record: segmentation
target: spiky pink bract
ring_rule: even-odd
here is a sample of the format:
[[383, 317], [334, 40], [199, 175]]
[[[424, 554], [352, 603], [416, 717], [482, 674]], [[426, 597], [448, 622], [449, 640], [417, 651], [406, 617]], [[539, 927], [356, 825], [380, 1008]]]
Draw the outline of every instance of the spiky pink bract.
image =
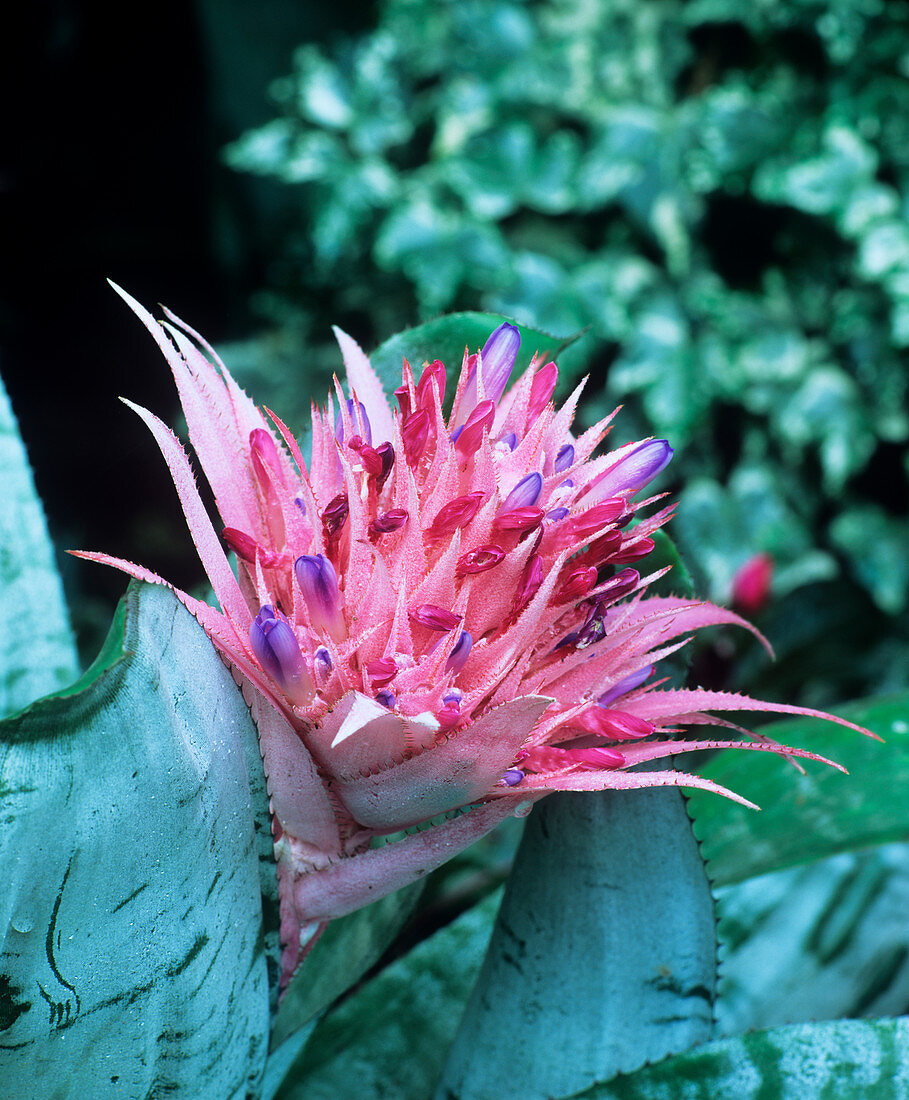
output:
[[[449, 416], [443, 411], [446, 369], [436, 360], [415, 376], [406, 360], [393, 411], [366, 356], [351, 338], [337, 330], [350, 392], [338, 380], [325, 408], [313, 408], [312, 458], [308, 467], [292, 434], [276, 415], [262, 416], [203, 339], [172, 315], [161, 325], [125, 293], [119, 291], [153, 334], [173, 370], [195, 452], [212, 488], [228, 546], [238, 555], [236, 576], [199, 496], [187, 457], [174, 435], [150, 413], [137, 408], [164, 453], [220, 610], [173, 590], [203, 626], [240, 679], [257, 721], [272, 805], [281, 896], [284, 982], [323, 923], [372, 901], [436, 867], [512, 813], [525, 814], [535, 800], [554, 790], [595, 790], [677, 785], [706, 788], [746, 801], [699, 777], [674, 770], [628, 771], [637, 764], [730, 742], [667, 739], [682, 722], [725, 724], [705, 711], [749, 709], [805, 714], [818, 712], [704, 691], [660, 690], [651, 666], [681, 646], [680, 637], [703, 626], [746, 623], [732, 612], [703, 602], [647, 595], [646, 558], [671, 506], [643, 516], [635, 497], [672, 457], [666, 441], [633, 442], [596, 457], [612, 416], [575, 438], [569, 432], [582, 383], [559, 410], [551, 402], [558, 369], [537, 361], [506, 391], [520, 340], [516, 327], [500, 325], [479, 355], [465, 352]], [[466, 807], [469, 812], [372, 851], [370, 840]], [[168, 583], [140, 566], [101, 554], [80, 553], [152, 582]], [[761, 740], [734, 745], [815, 759], [811, 754]]]

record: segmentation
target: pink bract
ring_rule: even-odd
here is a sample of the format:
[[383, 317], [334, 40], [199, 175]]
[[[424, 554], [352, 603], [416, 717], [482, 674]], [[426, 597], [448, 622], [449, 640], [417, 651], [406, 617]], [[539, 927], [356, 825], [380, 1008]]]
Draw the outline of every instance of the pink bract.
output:
[[[220, 607], [211, 607], [174, 588], [235, 671], [257, 722], [272, 806], [282, 910], [283, 982], [326, 922], [401, 887], [442, 863], [511, 814], [526, 815], [535, 800], [555, 790], [604, 790], [673, 785], [705, 788], [746, 801], [702, 778], [671, 769], [629, 771], [634, 766], [698, 749], [732, 745], [794, 757], [818, 757], [769, 741], [675, 740], [680, 724], [725, 724], [707, 711], [760, 710], [831, 717], [814, 711], [709, 691], [664, 689], [650, 669], [699, 627], [730, 623], [754, 629], [731, 611], [696, 600], [648, 596], [647, 556], [672, 507], [646, 513], [635, 497], [672, 457], [666, 441], [634, 441], [597, 456], [612, 415], [575, 438], [569, 433], [583, 382], [559, 409], [551, 403], [557, 368], [538, 359], [507, 389], [520, 339], [516, 326], [501, 325], [477, 354], [465, 351], [448, 416], [443, 409], [446, 369], [436, 360], [415, 375], [406, 360], [394, 410], [363, 351], [337, 329], [350, 391], [338, 381], [325, 409], [312, 408], [312, 455], [308, 466], [293, 435], [275, 414], [262, 415], [202, 338], [171, 314], [160, 324], [126, 293], [119, 291], [154, 336], [174, 373], [195, 453], [212, 488], [227, 544], [237, 555], [236, 574], [198, 493], [188, 458], [174, 434], [150, 412], [133, 406], [156, 438], [171, 471], [194, 541]], [[460, 809], [468, 812], [372, 850], [370, 840]], [[168, 583], [143, 567], [102, 554], [78, 552], [149, 582]]]

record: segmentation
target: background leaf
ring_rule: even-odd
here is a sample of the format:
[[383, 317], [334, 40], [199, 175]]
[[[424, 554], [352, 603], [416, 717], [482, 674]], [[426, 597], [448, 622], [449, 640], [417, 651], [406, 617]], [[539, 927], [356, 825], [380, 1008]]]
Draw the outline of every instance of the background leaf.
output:
[[572, 1100], [674, 1100], [678, 1097], [771, 1097], [775, 1100], [898, 1100], [909, 1091], [909, 1019], [903, 1017], [891, 1020], [812, 1023], [758, 1032], [712, 1043], [575, 1095]]
[[10, 714], [37, 699], [70, 683], [78, 673], [78, 664], [58, 572], [41, 505], [36, 494], [29, 464], [5, 390], [0, 382], [0, 717]]
[[840, 708], [838, 713], [884, 737], [884, 744], [821, 720], [795, 719], [762, 725], [761, 732], [783, 743], [800, 746], [840, 762], [851, 774], [809, 764], [805, 776], [781, 767], [778, 758], [729, 750], [719, 754], [701, 769], [701, 774], [740, 793], [763, 807], [759, 815], [727, 800], [693, 791], [688, 803], [712, 880], [718, 885], [736, 883], [753, 876], [846, 851], [909, 838], [909, 800], [893, 794], [909, 789], [909, 696], [901, 695]]
[[716, 974], [716, 944], [712, 897], [680, 792], [670, 789], [553, 795], [545, 799], [528, 820], [483, 968], [467, 1007], [437, 1095], [462, 1100], [523, 1100], [564, 1095], [710, 1037]]
[[35, 1098], [69, 1095], [167, 1096], [219, 1100], [256, 1096], [265, 1062], [269, 1022], [269, 980], [265, 944], [275, 945], [276, 912], [270, 903], [263, 927], [263, 891], [273, 903], [275, 889], [265, 788], [256, 732], [239, 690], [201, 628], [164, 587], [131, 584], [101, 658], [78, 685], [0, 724], [0, 861], [5, 881], [0, 903], [6, 935], [0, 960], [0, 1043], [4, 1049], [4, 1086], [8, 1093]]

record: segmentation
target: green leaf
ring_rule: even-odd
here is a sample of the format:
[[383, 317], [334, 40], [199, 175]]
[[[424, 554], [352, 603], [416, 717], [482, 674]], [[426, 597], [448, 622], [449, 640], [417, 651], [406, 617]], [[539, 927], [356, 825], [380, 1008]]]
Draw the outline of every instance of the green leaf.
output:
[[647, 557], [644, 563], [648, 574], [669, 566], [671, 571], [649, 588], [653, 595], [673, 595], [691, 599], [695, 594], [693, 582], [689, 571], [675, 544], [666, 532], [661, 529], [654, 532], [651, 536], [655, 544], [654, 550]]
[[498, 890], [384, 970], [320, 1022], [302, 1056], [298, 1059], [277, 1095], [278, 1100], [328, 1100], [355, 1095], [358, 1100], [425, 1100], [432, 1095], [462, 1010], [479, 971], [502, 893]]
[[466, 1100], [527, 1100], [568, 1094], [710, 1037], [716, 974], [716, 945], [712, 896], [680, 792], [670, 789], [651, 790], [552, 795], [536, 808], [528, 821], [483, 968], [462, 1020], [438, 1094]]
[[[168, 1096], [216, 1100], [256, 1096], [265, 1064], [269, 1024], [269, 948], [276, 948], [276, 893], [265, 785], [254, 725], [237, 686], [200, 627], [165, 588], [131, 584], [101, 657], [77, 686], [0, 723], [0, 857], [6, 937], [0, 962], [0, 1043], [4, 1049], [4, 1085], [10, 1094], [39, 1098], [66, 1095]], [[263, 928], [263, 893], [269, 901]]]
[[[450, 372], [460, 370], [465, 347], [472, 353], [482, 348], [492, 331], [502, 322], [503, 318], [493, 314], [470, 311], [443, 315], [391, 337], [369, 356], [389, 394], [400, 384], [402, 361], [405, 356], [417, 372], [424, 361], [442, 360]], [[537, 331], [522, 325], [518, 325], [522, 340], [521, 349], [515, 374], [526, 366], [534, 352], [554, 358], [578, 339], [581, 333], [564, 338]]]
[[41, 696], [69, 684], [79, 671], [61, 584], [41, 505], [37, 497], [29, 465], [4, 388], [0, 382], [0, 717], [15, 712]]
[[413, 911], [425, 884], [422, 880], [346, 916], [331, 922], [297, 971], [282, 1000], [273, 1030], [271, 1044], [273, 1050], [355, 984], [385, 951]]
[[847, 1020], [804, 1024], [757, 1032], [708, 1044], [574, 1096], [571, 1100], [674, 1100], [679, 1097], [707, 1098], [733, 1097], [796, 1100], [901, 1100], [909, 1088], [909, 1018], [868, 1021]]
[[884, 744], [846, 729], [815, 719], [793, 719], [761, 726], [761, 732], [782, 743], [799, 746], [836, 760], [848, 769], [849, 775], [808, 762], [805, 776], [785, 768], [775, 756], [726, 750], [701, 769], [702, 775], [736, 791], [763, 807], [759, 816], [726, 799], [693, 791], [688, 803], [713, 882], [719, 885], [740, 882], [753, 876], [846, 851], [909, 838], [909, 801], [892, 793], [909, 789], [909, 694], [837, 708], [839, 714], [885, 738]]
[[909, 923], [906, 919], [906, 900], [909, 895], [909, 844], [894, 843], [859, 852], [842, 853], [803, 866], [765, 874], [719, 890], [717, 899], [722, 956], [720, 992], [716, 1007], [718, 1033], [723, 1036], [796, 1021], [899, 1014], [909, 1003]]

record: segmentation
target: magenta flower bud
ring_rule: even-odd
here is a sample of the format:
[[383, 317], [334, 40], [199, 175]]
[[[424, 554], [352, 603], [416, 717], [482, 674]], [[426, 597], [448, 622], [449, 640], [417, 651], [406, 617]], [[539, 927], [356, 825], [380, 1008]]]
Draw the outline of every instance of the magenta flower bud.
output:
[[500, 547], [494, 544], [484, 544], [460, 556], [456, 565], [455, 572], [458, 576], [477, 574], [488, 570], [499, 564], [505, 558], [505, 551]]
[[614, 602], [624, 597], [634, 590], [640, 582], [640, 575], [637, 570], [628, 568], [620, 571], [607, 581], [601, 588], [598, 594], [599, 601]]
[[480, 355], [484, 396], [496, 403], [500, 400], [506, 388], [515, 364], [521, 341], [520, 333], [517, 327], [507, 323], [503, 323], [495, 329], [485, 343]]
[[593, 482], [588, 490], [591, 503], [621, 494], [627, 497], [635, 494], [646, 486], [669, 464], [674, 452], [666, 440], [653, 440], [639, 445], [627, 453]]
[[648, 665], [622, 678], [608, 690], [598, 697], [598, 704], [605, 707], [621, 696], [629, 693], [642, 685], [652, 674], [655, 666]]
[[376, 484], [377, 492], [381, 490], [389, 476], [394, 465], [395, 459], [395, 452], [393, 446], [390, 442], [383, 442], [376, 448], [376, 452], [379, 456], [381, 461], [381, 469], [376, 478]]
[[379, 688], [386, 686], [394, 677], [398, 671], [396, 660], [390, 656], [373, 660], [366, 664], [366, 672], [373, 686]]
[[399, 406], [402, 418], [406, 418], [414, 411], [412, 407], [409, 387], [405, 383], [394, 390], [394, 394], [398, 401]]
[[497, 515], [493, 522], [494, 527], [500, 530], [528, 531], [540, 525], [544, 516], [542, 509], [531, 507], [521, 507], [509, 512]]
[[484, 434], [488, 432], [492, 425], [495, 415], [495, 406], [493, 402], [487, 399], [478, 403], [467, 419], [465, 423], [452, 437], [457, 452], [463, 458], [467, 458], [473, 455], [481, 445]]
[[313, 628], [318, 631], [325, 630], [337, 643], [347, 635], [342, 612], [342, 599], [334, 566], [324, 554], [298, 556], [294, 567], [297, 580], [305, 601]]
[[[445, 668], [446, 672], [459, 673], [469, 657], [473, 644], [472, 635], [466, 631], [462, 631], [459, 638], [448, 659]], [[447, 695], [444, 700], [447, 705], [459, 704], [460, 700], [451, 699]]]
[[341, 493], [332, 499], [324, 510], [321, 517], [324, 536], [329, 539], [340, 531], [349, 516], [349, 502], [345, 493]]
[[542, 557], [537, 553], [533, 553], [529, 557], [520, 577], [511, 610], [512, 616], [517, 616], [535, 596], [542, 583], [544, 575]]
[[522, 508], [528, 508], [536, 505], [542, 490], [543, 482], [542, 474], [534, 471], [521, 479], [508, 495], [499, 508], [497, 515], [501, 516]]
[[277, 448], [273, 438], [267, 430], [259, 428], [251, 430], [249, 437], [251, 456], [254, 465], [258, 462], [264, 461], [277, 476], [280, 470], [280, 463]]
[[440, 360], [436, 360], [425, 366], [415, 391], [417, 408], [424, 409], [428, 411], [434, 407], [432, 397], [432, 385], [434, 381], [438, 389], [440, 406], [444, 401], [446, 382], [446, 373], [444, 365]]
[[561, 472], [569, 468], [574, 463], [575, 451], [573, 444], [566, 444], [561, 447], [557, 453], [554, 464], [554, 472]]
[[597, 569], [591, 566], [584, 568], [576, 569], [569, 573], [565, 581], [557, 593], [554, 602], [564, 602], [579, 599], [584, 596], [595, 586], [597, 578]]
[[486, 494], [482, 492], [475, 492], [455, 498], [447, 504], [443, 506], [437, 514], [429, 530], [431, 536], [438, 537], [453, 533], [455, 529], [465, 527], [475, 516]]
[[[371, 426], [367, 416], [366, 410], [363, 404], [352, 399], [348, 399], [346, 403], [354, 432], [358, 431], [358, 427], [355, 410], [358, 406], [362, 424], [363, 435], [367, 444], [371, 446], [372, 440]], [[344, 428], [342, 415], [340, 410], [336, 416], [335, 435], [339, 442], [344, 442]]]
[[655, 730], [652, 723], [635, 715], [616, 710], [608, 710], [599, 705], [595, 705], [578, 716], [572, 721], [586, 731], [602, 736], [614, 741], [637, 740], [651, 735]]
[[573, 540], [584, 539], [607, 525], [612, 523], [622, 515], [625, 509], [624, 501], [618, 500], [607, 500], [597, 504], [574, 516], [566, 523], [562, 537], [567, 540]]
[[611, 563], [626, 563], [636, 561], [650, 553], [655, 548], [655, 543], [653, 539], [645, 536], [636, 540], [632, 545], [625, 546], [615, 553], [610, 556]]
[[595, 746], [590, 748], [569, 750], [572, 757], [576, 762], [614, 769], [624, 767], [626, 760], [625, 755], [621, 752], [612, 748], [604, 746]]
[[448, 610], [433, 604], [423, 604], [409, 610], [409, 616], [412, 621], [433, 630], [444, 632], [454, 629], [461, 621], [461, 617]]
[[295, 633], [284, 615], [271, 605], [264, 605], [250, 625], [249, 632], [250, 645], [263, 670], [278, 684], [293, 703], [302, 705], [310, 699], [315, 688], [303, 658]]
[[552, 398], [558, 380], [558, 370], [555, 362], [549, 362], [535, 373], [531, 387], [528, 409], [528, 426], [536, 419]]
[[428, 413], [423, 408], [407, 416], [402, 423], [401, 431], [406, 460], [409, 466], [413, 467], [417, 465], [425, 449], [429, 436], [430, 421]]
[[749, 614], [758, 612], [766, 605], [770, 592], [774, 568], [774, 560], [769, 554], [761, 553], [749, 559], [736, 573], [733, 579], [732, 590], [733, 604], [740, 610]]
[[375, 538], [382, 534], [393, 532], [403, 527], [409, 519], [409, 513], [404, 509], [392, 509], [377, 516], [376, 520], [369, 522], [368, 531], [371, 538]]

